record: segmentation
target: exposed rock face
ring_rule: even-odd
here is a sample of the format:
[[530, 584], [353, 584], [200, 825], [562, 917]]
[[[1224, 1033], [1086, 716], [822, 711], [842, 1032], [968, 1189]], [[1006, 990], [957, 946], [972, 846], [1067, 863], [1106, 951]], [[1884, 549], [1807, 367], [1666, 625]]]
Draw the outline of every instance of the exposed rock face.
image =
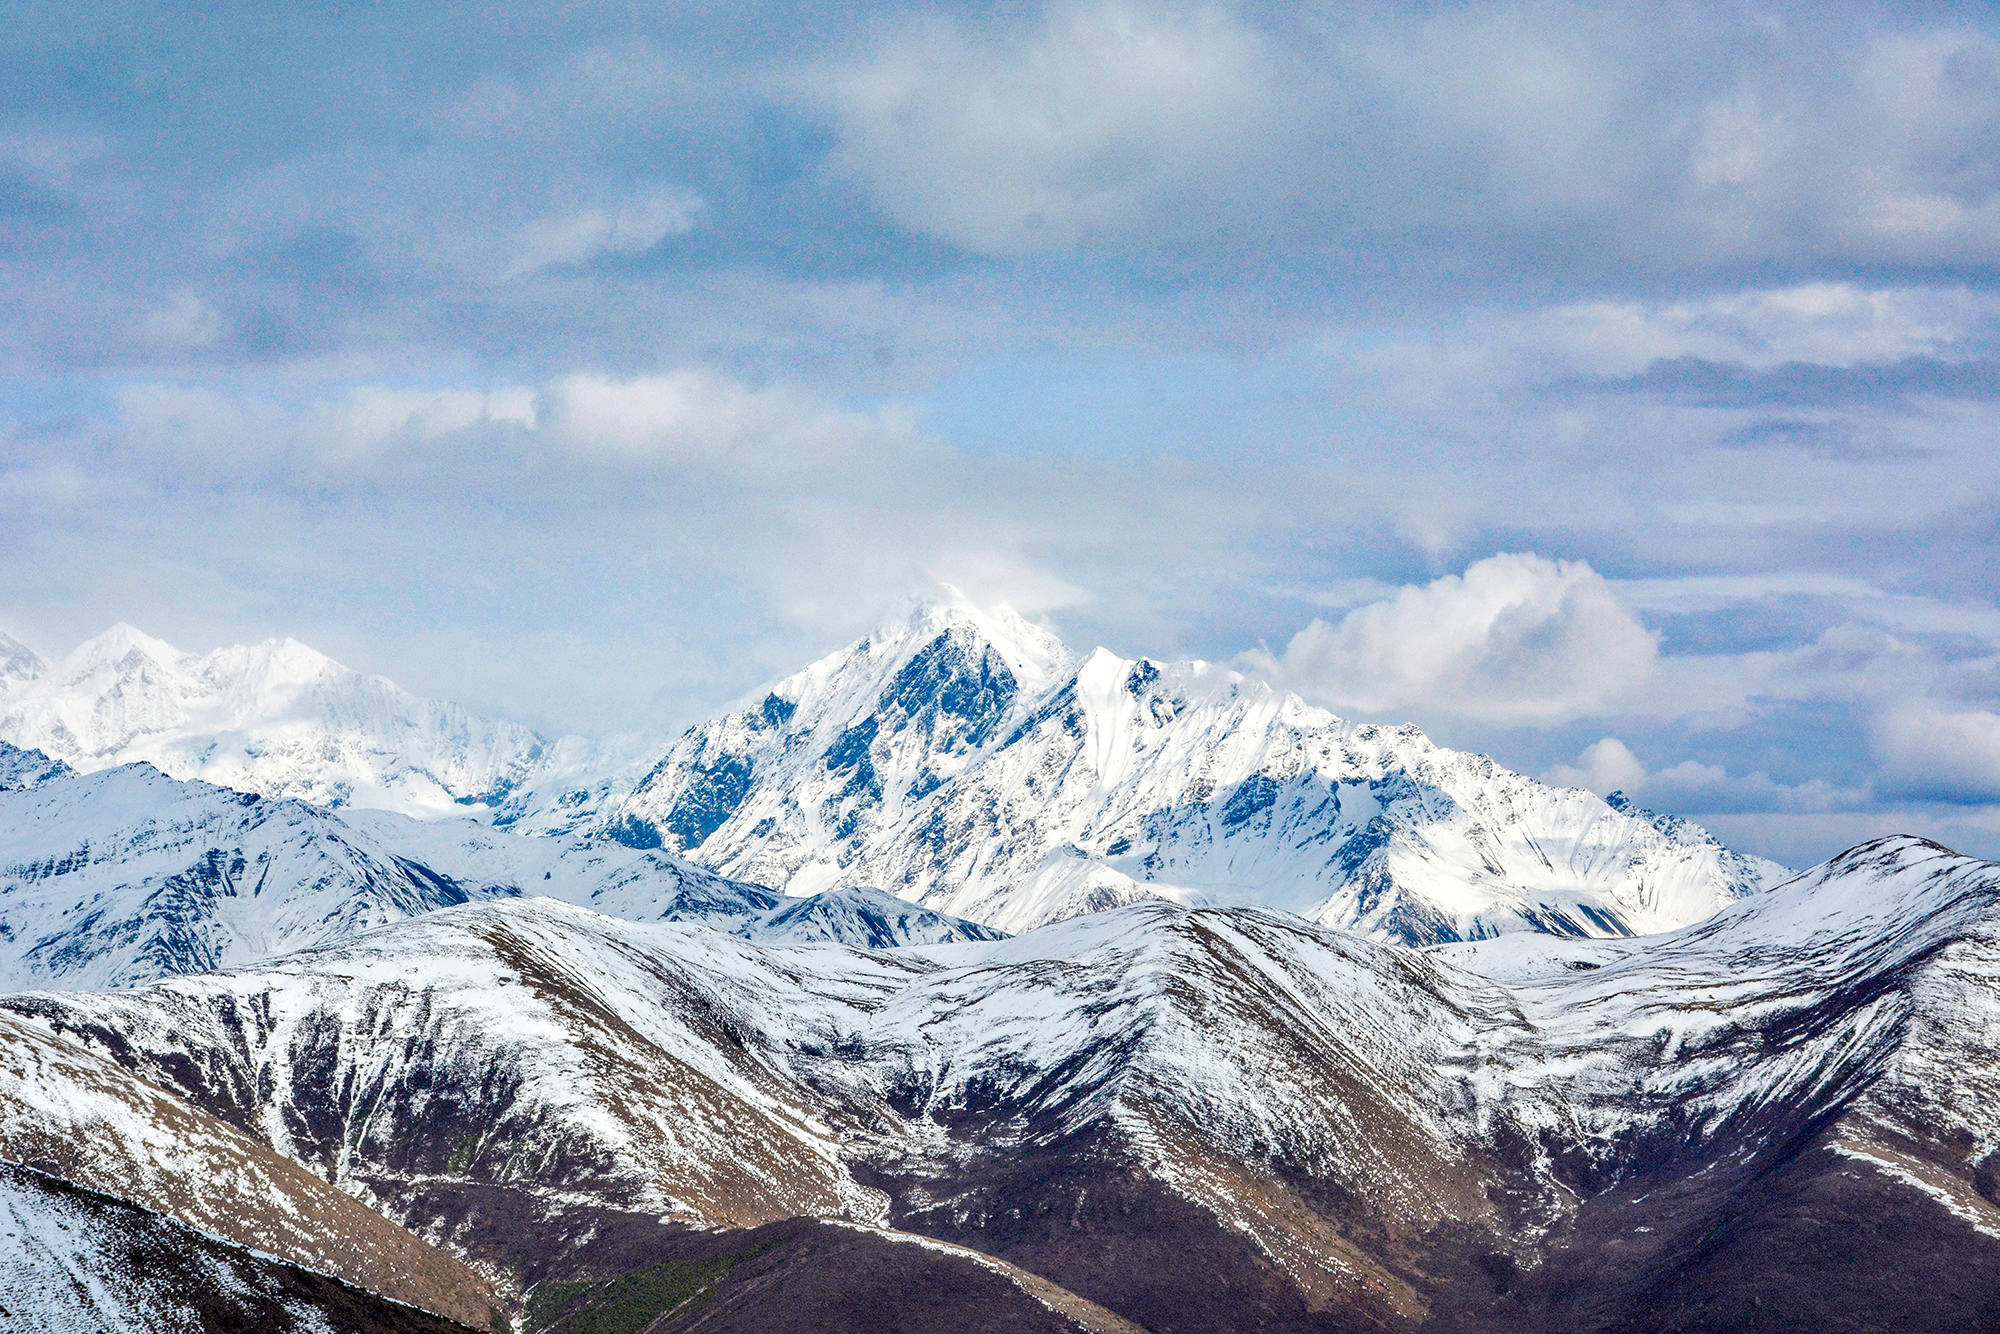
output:
[[1148, 899], [1279, 908], [1385, 940], [1425, 944], [1524, 930], [1596, 937], [1681, 927], [1790, 874], [1775, 864], [1729, 852], [1696, 826], [1613, 807], [1584, 791], [1552, 789], [1478, 756], [1437, 748], [1415, 729], [1355, 725], [1210, 664], [1127, 661], [1101, 649], [1080, 662], [1045, 632], [1005, 612], [989, 615], [963, 603], [930, 604], [778, 684], [759, 705], [689, 730], [626, 798], [545, 790], [503, 806], [499, 819], [525, 831], [589, 828], [626, 843], [680, 853], [729, 876], [800, 894], [869, 885], [957, 916], [1016, 932], [1086, 912]]
[[[16, 996], [2, 1006], [179, 1094], [434, 1240], [469, 1254], [512, 1291], [747, 1254], [736, 1233], [795, 1214], [843, 1217], [968, 1246], [1144, 1329], [1320, 1331], [1424, 1325], [1497, 1331], [1778, 1327], [1980, 1329], [2000, 1318], [2000, 869], [1912, 840], [1883, 840], [1678, 932], [1641, 940], [1515, 935], [1414, 953], [1261, 911], [1140, 904], [1001, 940], [877, 951], [754, 943], [696, 923], [632, 925], [545, 900], [462, 905], [239, 974], [181, 978], [122, 994]], [[875, 1259], [827, 1259], [816, 1283], [865, 1291]], [[768, 1329], [812, 1328], [800, 1307], [763, 1306]], [[716, 1227], [703, 1260], [674, 1221]]]

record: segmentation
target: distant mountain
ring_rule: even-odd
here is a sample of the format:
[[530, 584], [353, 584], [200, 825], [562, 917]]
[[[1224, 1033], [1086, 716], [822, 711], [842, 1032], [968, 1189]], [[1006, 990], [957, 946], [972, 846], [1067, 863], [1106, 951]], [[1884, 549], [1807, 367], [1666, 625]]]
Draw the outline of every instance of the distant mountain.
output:
[[168, 777], [146, 763], [81, 776], [0, 742], [0, 780], [12, 771], [36, 777], [34, 787], [0, 787], [0, 986], [129, 986], [161, 977], [240, 965], [451, 905], [487, 898], [545, 895], [631, 920], [702, 921], [749, 938], [838, 941], [876, 948], [993, 937], [996, 933], [864, 890], [799, 901], [716, 875], [665, 853], [570, 837], [527, 838], [498, 831], [467, 817], [422, 822], [388, 812], [336, 811]]
[[175, 778], [197, 778], [245, 791], [330, 805], [383, 807], [412, 814], [441, 815], [497, 799], [544, 761], [543, 742], [526, 728], [413, 695], [378, 677], [364, 676], [289, 638], [193, 656], [123, 624], [82, 645], [51, 668], [11, 669], [7, 641], [0, 644], [0, 739], [89, 771], [145, 760]]
[[[543, 742], [525, 729], [413, 696], [286, 640], [191, 657], [122, 625], [0, 693], [0, 735], [83, 771], [143, 758], [168, 775], [355, 811], [377, 807], [459, 826], [468, 811], [511, 833], [608, 842], [685, 857], [724, 877], [798, 896], [872, 887], [946, 916], [1009, 931], [1142, 900], [1272, 907], [1378, 938], [1420, 945], [1518, 931], [1605, 937], [1673, 929], [1787, 876], [1784, 867], [1729, 851], [1696, 825], [1623, 809], [1577, 789], [1552, 789], [1478, 756], [1437, 747], [1414, 728], [1355, 724], [1213, 664], [1121, 659], [1102, 648], [1080, 660], [1050, 634], [1003, 609], [988, 613], [955, 596], [925, 604], [780, 683], [751, 708], [693, 727], [663, 752], [646, 753], [636, 739]], [[623, 912], [596, 886], [586, 902]], [[422, 853], [404, 857], [458, 880]]]
[[[203, 1108], [494, 1274], [536, 1329], [564, 1302], [608, 1301], [684, 1264], [749, 1264], [774, 1220], [799, 1213], [895, 1229], [987, 1257], [1132, 1326], [1187, 1331], [1486, 1330], [1991, 1329], [2000, 1311], [2000, 868], [1903, 838], [1872, 843], [1692, 927], [1645, 940], [1519, 934], [1414, 952], [1264, 911], [1141, 904], [1057, 924], [1014, 939], [877, 952], [743, 941], [695, 924], [629, 924], [544, 899], [461, 905], [238, 973], [174, 979], [129, 993], [6, 997], [0, 1010]], [[789, 1271], [820, 1305], [760, 1308], [756, 1327], [777, 1332], [870, 1327], [827, 1314], [880, 1287], [879, 1250]], [[699, 1327], [659, 1306], [659, 1330]], [[806, 1290], [745, 1281], [742, 1296]], [[135, 1117], [105, 1133], [149, 1134]]]
[[13, 689], [46, 673], [46, 664], [31, 650], [11, 636], [0, 631], [0, 691]]
[[141, 764], [0, 793], [0, 980], [13, 985], [116, 986], [260, 958], [467, 899], [464, 889], [360, 837], [328, 812], [299, 802], [269, 800], [198, 782], [181, 783]]
[[1601, 937], [1683, 926], [1790, 874], [1776, 864], [1730, 852], [1700, 829], [1623, 811], [1580, 789], [1552, 789], [1481, 757], [1436, 747], [1414, 728], [1354, 724], [1215, 665], [1122, 659], [1102, 649], [1079, 661], [1049, 634], [1004, 610], [989, 614], [960, 599], [919, 605], [866, 639], [782, 681], [756, 706], [690, 729], [625, 798], [578, 790], [504, 802], [497, 819], [519, 830], [574, 829], [687, 856], [724, 874], [798, 893], [872, 885], [931, 908], [1012, 931], [1143, 899], [1275, 907], [1381, 939], [1423, 944], [1525, 930]]

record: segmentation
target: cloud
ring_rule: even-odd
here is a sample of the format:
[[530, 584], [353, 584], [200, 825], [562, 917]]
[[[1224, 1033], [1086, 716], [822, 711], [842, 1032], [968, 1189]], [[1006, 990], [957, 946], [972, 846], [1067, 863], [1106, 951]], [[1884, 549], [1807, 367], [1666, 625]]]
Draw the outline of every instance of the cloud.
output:
[[1717, 813], [1816, 813], [1865, 810], [1875, 799], [1867, 785], [1843, 788], [1821, 777], [1790, 784], [1776, 781], [1762, 771], [1733, 776], [1722, 766], [1688, 760], [1651, 772], [1620, 738], [1606, 736], [1580, 753], [1573, 764], [1555, 764], [1544, 775], [1545, 781], [1562, 786], [1581, 787], [1607, 797], [1619, 792], [1644, 807], [1699, 816]]
[[908, 448], [919, 448], [908, 413], [891, 405], [870, 413], [843, 408], [804, 391], [786, 386], [755, 388], [705, 369], [689, 368], [664, 374], [619, 378], [585, 372], [561, 378], [549, 387], [554, 432], [579, 451], [663, 462], [699, 462], [742, 480], [793, 480], [834, 468], [868, 471], [865, 460]]
[[1510, 553], [1475, 562], [1460, 576], [1448, 576], [1350, 611], [1336, 624], [1317, 619], [1297, 634], [1269, 668], [1281, 682], [1311, 698], [1376, 716], [1415, 709], [1514, 723], [1551, 723], [1602, 711], [1643, 684], [1657, 656], [1655, 640], [1588, 564]]
[[1900, 797], [1958, 802], [1980, 802], [2000, 799], [2000, 714], [1986, 708], [1966, 708], [1928, 701], [1898, 701], [1884, 710], [1875, 725], [1875, 745], [1891, 792]]
[[1635, 789], [1646, 780], [1646, 768], [1622, 741], [1613, 737], [1605, 737], [1589, 747], [1578, 756], [1574, 765], [1558, 764], [1547, 771], [1547, 781], [1562, 786], [1581, 787], [1605, 796], [1628, 789]]
[[517, 253], [505, 271], [508, 278], [517, 278], [552, 267], [582, 264], [603, 257], [633, 257], [644, 254], [668, 236], [691, 232], [703, 203], [699, 196], [687, 191], [652, 190], [615, 206], [594, 208], [541, 218], [520, 228], [516, 238]]
[[1950, 363], [1931, 358], [1914, 358], [1886, 364], [1849, 367], [1791, 363], [1765, 369], [1688, 357], [1657, 361], [1640, 374], [1612, 380], [1573, 380], [1562, 388], [1592, 392], [1657, 394], [1679, 401], [1710, 407], [1739, 407], [1783, 404], [1812, 405], [1885, 404], [1916, 397], [1993, 399], [2000, 396], [2000, 360], [1984, 359]]
[[981, 254], [1014, 255], [1130, 234], [1197, 233], [1212, 229], [1213, 219], [1180, 206], [1191, 192], [1222, 187], [1214, 203], [1227, 208], [1282, 121], [1270, 96], [1273, 78], [1258, 31], [1221, 7], [1176, 8], [1133, 0], [1051, 4], [1040, 27], [1021, 33], [978, 33], [941, 18], [882, 44], [861, 65], [835, 74], [828, 89], [842, 138], [833, 169], [865, 181], [873, 197], [901, 223]]

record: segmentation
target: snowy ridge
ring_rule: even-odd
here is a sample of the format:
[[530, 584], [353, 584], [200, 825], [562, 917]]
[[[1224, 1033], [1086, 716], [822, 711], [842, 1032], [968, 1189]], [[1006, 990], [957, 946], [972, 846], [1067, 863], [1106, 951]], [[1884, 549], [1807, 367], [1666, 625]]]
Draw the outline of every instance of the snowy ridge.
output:
[[115, 986], [270, 955], [465, 899], [462, 891], [361, 838], [324, 811], [294, 801], [271, 801], [202, 783], [180, 783], [143, 764], [0, 793], [0, 976], [17, 985]]
[[789, 900], [761, 887], [731, 881], [659, 851], [567, 837], [527, 838], [501, 832], [468, 817], [422, 822], [384, 811], [330, 811], [293, 800], [271, 800], [199, 782], [178, 782], [143, 763], [93, 774], [44, 777], [34, 787], [0, 791], [0, 986], [123, 987], [167, 976], [246, 964], [466, 901], [539, 893], [629, 920], [699, 920], [757, 938], [840, 941], [877, 947], [991, 937], [995, 933], [872, 892], [850, 891], [817, 900]]
[[0, 791], [22, 790], [74, 775], [75, 770], [58, 760], [53, 760], [38, 751], [21, 749], [0, 741]]
[[32, 1020], [13, 1014], [0, 1016], [0, 1076], [8, 1095], [0, 1101], [0, 1158], [30, 1166], [223, 1237], [463, 1320], [476, 1317], [486, 1309], [485, 1285], [467, 1269], [254, 1140], [98, 1056], [56, 1039]]
[[[859, 955], [838, 947], [765, 948], [701, 925], [624, 923], [544, 898], [450, 909], [241, 973], [176, 979], [139, 990], [88, 998], [28, 994], [11, 1002], [68, 1030], [84, 1006], [146, 1060], [145, 1073], [170, 1080], [169, 1068], [199, 1069], [232, 1104], [230, 1118], [341, 1187], [383, 1204], [393, 1218], [438, 1177], [597, 1200], [689, 1221], [746, 1225], [804, 1213], [834, 1215], [867, 1195], [846, 1176], [822, 1109], [782, 1077], [784, 1052], [837, 1041], [844, 1016], [866, 1012], [927, 963], [915, 955]], [[366, 1107], [327, 1108], [314, 1101], [336, 1086], [367, 1089]]]
[[[870, 884], [944, 912], [1012, 931], [1144, 899], [1278, 908], [1383, 939], [1422, 944], [1525, 930], [1592, 936], [1648, 933], [1687, 924], [1790, 873], [1772, 863], [1732, 853], [1693, 825], [1671, 827], [1578, 790], [1554, 790], [1478, 756], [1437, 748], [1416, 730], [1353, 724], [1214, 665], [1124, 660], [1101, 648], [1079, 663], [1049, 635], [1004, 611], [988, 615], [959, 598], [923, 606], [778, 684], [755, 706], [689, 730], [627, 797], [600, 807], [594, 828], [612, 839], [679, 852], [728, 875], [802, 894]], [[573, 828], [591, 796], [578, 790], [555, 810], [510, 804], [498, 817], [520, 829]]]
[[494, 799], [530, 774], [544, 755], [542, 741], [525, 727], [475, 715], [455, 705], [421, 699], [378, 677], [364, 676], [293, 640], [281, 639], [194, 656], [123, 624], [82, 645], [55, 667], [0, 678], [0, 738], [87, 771], [144, 761], [177, 778], [197, 778], [242, 790], [323, 804], [383, 807], [413, 814], [443, 814]]
[[[1635, 1125], [1677, 1135], [1689, 1116], [1714, 1134], [1774, 1107], [1851, 1107], [1852, 1133], [1868, 1138], [1867, 1124], [1890, 1124], [1894, 1138], [1958, 1141], [1969, 1165], [2000, 1148], [2000, 868], [1911, 837], [1864, 844], [1772, 892], [1731, 906], [1708, 921], [1655, 940], [1584, 949], [1552, 943], [1547, 952], [1571, 957], [1522, 963], [1525, 942], [1497, 941], [1437, 950], [1438, 955], [1504, 977], [1535, 1031], [1506, 1054], [1507, 1087], [1493, 1095], [1539, 1123], [1571, 1118], [1603, 1138]], [[1795, 1033], [1778, 1050], [1746, 1048], [1747, 1035], [1775, 1030]], [[1561, 1103], [1520, 1110], [1559, 1091]]]
[[[1522, 1248], [1573, 1225], [1588, 1202], [1574, 1172], [1624, 1176], [1725, 1159], [1746, 1171], [1811, 1125], [1831, 1124], [1838, 1144], [1921, 1177], [1990, 1225], [1971, 1179], [2000, 1133], [2000, 869], [1907, 839], [1868, 846], [1698, 926], [1652, 939], [1603, 941], [1514, 936], [1416, 954], [1270, 913], [1150, 903], [1070, 920], [1013, 939], [883, 951], [755, 944], [694, 923], [629, 924], [543, 899], [455, 907], [237, 974], [184, 978], [113, 996], [28, 996], [7, 1002], [78, 1041], [120, 1051], [142, 1076], [230, 1106], [232, 1121], [414, 1227], [422, 1199], [454, 1182], [735, 1225], [802, 1211], [947, 1235], [990, 1206], [963, 1180], [1052, 1170], [1091, 1143], [1249, 1239], [1315, 1301], [1374, 1301], [1411, 1316], [1424, 1301], [1391, 1261], [1324, 1220], [1288, 1180], [1363, 1201], [1391, 1251], [1446, 1228], [1482, 1227]], [[366, 1089], [362, 1103], [325, 1104], [330, 1088]], [[1498, 1152], [1507, 1143], [1539, 1146], [1522, 1163]]]

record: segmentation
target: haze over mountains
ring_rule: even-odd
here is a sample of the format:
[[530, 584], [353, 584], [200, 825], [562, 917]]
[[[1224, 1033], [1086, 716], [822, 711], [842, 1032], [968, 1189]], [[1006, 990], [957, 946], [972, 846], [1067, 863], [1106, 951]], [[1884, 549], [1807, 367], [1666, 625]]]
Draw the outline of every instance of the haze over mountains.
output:
[[16, 652], [0, 702], [0, 1129], [0, 1220], [13, 1220], [0, 1304], [11, 1318], [50, 1309], [36, 1276], [61, 1273], [78, 1329], [664, 1330], [1604, 1330], [1991, 1327], [2000, 1312], [2000, 869], [1910, 838], [1873, 843], [1801, 875], [1729, 850], [1688, 822], [1540, 783], [1402, 728], [1347, 722], [1219, 666], [1078, 655], [1010, 611], [927, 602], [645, 757], [534, 734], [364, 678], [289, 640], [193, 657], [121, 626], [52, 667]]

